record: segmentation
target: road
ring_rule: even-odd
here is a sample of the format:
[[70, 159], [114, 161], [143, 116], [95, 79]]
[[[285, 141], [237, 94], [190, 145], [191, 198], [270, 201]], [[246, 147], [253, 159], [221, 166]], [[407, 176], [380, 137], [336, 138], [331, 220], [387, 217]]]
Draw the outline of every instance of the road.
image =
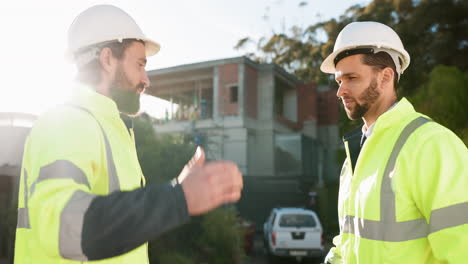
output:
[[[246, 264], [272, 264], [268, 262], [268, 260], [262, 238], [262, 235], [257, 233], [255, 236], [253, 247], [253, 251], [251, 255], [247, 257]], [[290, 264], [288, 263], [294, 264], [298, 263], [309, 264], [316, 264], [321, 263], [321, 260], [309, 260], [305, 261], [303, 260], [300, 262], [294, 259], [280, 259], [275, 262], [275, 263], [282, 264]]]

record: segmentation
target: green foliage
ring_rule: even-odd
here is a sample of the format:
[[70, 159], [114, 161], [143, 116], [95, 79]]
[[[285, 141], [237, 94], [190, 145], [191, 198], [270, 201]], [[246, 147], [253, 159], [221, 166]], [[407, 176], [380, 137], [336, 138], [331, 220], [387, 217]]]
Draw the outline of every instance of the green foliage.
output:
[[[192, 217], [190, 222], [161, 236], [156, 240], [150, 242], [149, 253], [151, 263], [178, 263], [182, 264], [201, 263], [215, 264], [220, 263], [240, 263], [244, 256], [242, 244], [243, 231], [236, 226], [236, 214], [234, 210], [218, 209], [199, 217]], [[134, 128], [139, 161], [148, 183], [161, 183], [169, 181], [178, 175], [185, 164], [189, 161], [195, 150], [196, 146], [185, 137], [181, 135], [157, 135], [153, 129], [149, 116], [142, 116], [134, 119]]]
[[217, 264], [230, 263], [234, 264], [241, 263], [245, 256], [243, 250], [243, 238], [245, 230], [237, 225], [236, 210], [220, 208], [200, 217], [193, 217], [189, 223], [165, 234], [156, 240], [150, 243], [150, 259], [152, 263], [174, 263], [172, 262], [165, 262], [165, 260], [170, 260], [169, 256], [173, 256], [176, 251], [179, 256], [185, 256], [193, 261], [189, 263], [198, 263]]
[[244, 256], [243, 249], [243, 239], [244, 231], [242, 227], [237, 224], [238, 220], [234, 209], [228, 209], [220, 208], [211, 212], [204, 217], [201, 224], [204, 231], [201, 235], [199, 242], [198, 241], [200, 248], [205, 248], [204, 252], [208, 252], [210, 263], [216, 264], [231, 263], [235, 264], [237, 263], [241, 264]]
[[193, 264], [196, 263], [189, 258], [179, 253], [174, 252], [170, 252], [162, 255], [157, 263], [162, 264]]
[[411, 98], [418, 111], [425, 113], [439, 123], [451, 129], [462, 138], [466, 145], [468, 145], [468, 108], [466, 104], [468, 101], [468, 72], [464, 73], [457, 68], [452, 66], [439, 65], [432, 70], [426, 83], [422, 84], [418, 92]]

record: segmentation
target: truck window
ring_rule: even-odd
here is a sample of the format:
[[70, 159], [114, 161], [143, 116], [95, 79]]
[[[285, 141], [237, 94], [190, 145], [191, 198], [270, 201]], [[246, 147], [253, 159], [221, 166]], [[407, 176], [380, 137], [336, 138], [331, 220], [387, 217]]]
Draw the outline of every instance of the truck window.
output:
[[313, 216], [312, 215], [302, 214], [282, 214], [279, 223], [280, 228], [281, 227], [314, 227], [316, 226], [316, 222]]

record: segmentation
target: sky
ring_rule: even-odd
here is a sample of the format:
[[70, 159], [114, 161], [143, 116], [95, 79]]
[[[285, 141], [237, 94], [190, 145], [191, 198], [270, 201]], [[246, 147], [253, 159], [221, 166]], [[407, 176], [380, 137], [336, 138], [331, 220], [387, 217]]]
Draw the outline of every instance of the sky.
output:
[[[123, 9], [133, 17], [146, 35], [161, 44], [161, 50], [157, 55], [148, 58], [147, 70], [158, 69], [173, 66], [244, 55], [248, 50], [235, 50], [234, 47], [239, 39], [250, 37], [254, 39], [269, 35], [273, 32], [287, 32], [294, 25], [303, 27], [341, 15], [350, 6], [356, 4], [368, 4], [370, 0], [188, 0], [124, 0], [106, 1], [84, 0], [13, 0], [0, 2], [0, 74], [1, 78], [0, 93], [0, 112], [25, 112], [39, 114], [51, 107], [64, 102], [72, 86], [75, 73], [74, 65], [67, 62], [64, 55], [67, 48], [67, 31], [74, 18], [82, 11], [91, 6], [98, 4], [113, 4]], [[157, 106], [161, 102], [145, 96], [142, 100], [142, 110], [157, 115], [160, 110]], [[307, 2], [305, 6], [300, 7], [300, 2]]]

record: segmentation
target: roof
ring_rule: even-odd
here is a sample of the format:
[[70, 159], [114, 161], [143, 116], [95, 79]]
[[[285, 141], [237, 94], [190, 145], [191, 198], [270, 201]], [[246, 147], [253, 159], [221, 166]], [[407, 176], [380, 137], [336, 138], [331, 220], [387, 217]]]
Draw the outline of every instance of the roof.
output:
[[208, 68], [212, 68], [217, 66], [229, 64], [237, 64], [241, 63], [246, 64], [253, 67], [258, 70], [267, 69], [271, 69], [277, 74], [291, 80], [292, 81], [298, 83], [302, 82], [294, 74], [289, 73], [280, 66], [274, 63], [260, 63], [252, 60], [245, 56], [241, 56], [239, 57], [235, 57], [201, 62], [181, 65], [148, 71], [147, 73], [149, 77], [175, 73], [186, 72], [194, 71]]

